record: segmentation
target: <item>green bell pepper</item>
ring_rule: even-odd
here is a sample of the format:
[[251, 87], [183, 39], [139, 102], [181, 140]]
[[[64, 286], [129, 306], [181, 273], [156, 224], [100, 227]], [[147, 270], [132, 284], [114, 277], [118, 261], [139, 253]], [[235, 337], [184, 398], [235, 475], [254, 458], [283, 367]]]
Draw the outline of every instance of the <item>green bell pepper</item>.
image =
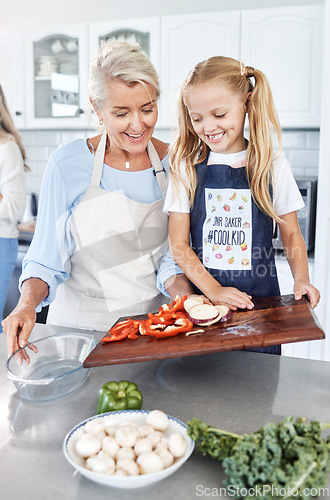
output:
[[124, 380], [120, 381], [121, 382], [111, 381], [103, 384], [99, 392], [98, 401], [97, 414], [113, 411], [127, 410], [132, 409], [138, 410], [142, 408], [142, 404], [143, 400], [142, 395], [135, 383]]

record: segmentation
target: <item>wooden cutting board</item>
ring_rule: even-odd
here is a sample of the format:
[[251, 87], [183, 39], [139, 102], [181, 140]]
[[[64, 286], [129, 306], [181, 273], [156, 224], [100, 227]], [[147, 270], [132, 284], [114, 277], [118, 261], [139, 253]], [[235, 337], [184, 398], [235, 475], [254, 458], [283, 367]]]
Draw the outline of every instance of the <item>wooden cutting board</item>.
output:
[[[85, 368], [108, 365], [147, 361], [158, 359], [199, 355], [209, 353], [275, 345], [287, 343], [325, 338], [325, 334], [321, 329], [308, 301], [305, 297], [296, 302], [293, 295], [281, 296], [254, 300], [255, 308], [251, 310], [239, 310], [233, 313], [232, 318], [226, 322], [204, 327], [204, 332], [187, 335], [182, 333], [174, 337], [159, 339], [152, 337], [139, 335], [136, 340], [126, 339], [114, 342], [106, 342], [100, 341], [92, 352], [88, 355], [83, 364]], [[147, 315], [138, 315], [131, 318], [146, 319]], [[194, 326], [193, 331], [200, 330], [199, 326]]]

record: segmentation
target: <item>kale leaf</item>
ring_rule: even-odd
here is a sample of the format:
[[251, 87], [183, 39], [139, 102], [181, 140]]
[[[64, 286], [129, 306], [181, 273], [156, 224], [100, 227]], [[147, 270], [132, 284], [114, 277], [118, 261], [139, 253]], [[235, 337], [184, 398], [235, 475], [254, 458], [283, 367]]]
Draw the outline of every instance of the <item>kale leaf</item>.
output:
[[299, 498], [307, 499], [311, 498], [307, 491], [323, 488], [327, 484], [328, 474], [330, 470], [330, 441], [322, 438], [321, 433], [323, 429], [329, 428], [330, 424], [322, 424], [317, 421], [308, 422], [303, 418], [297, 418], [290, 416], [280, 423], [269, 423], [257, 431], [249, 434], [239, 435], [210, 426], [200, 420], [193, 418], [187, 424], [188, 435], [195, 441], [204, 455], [209, 454], [212, 458], [222, 461], [223, 468], [226, 475], [223, 486], [234, 488], [237, 495], [232, 498], [242, 498], [241, 491], [253, 491], [252, 495], [244, 498], [255, 498], [257, 489], [264, 488], [262, 498], [266, 500], [274, 498], [274, 491], [288, 491], [287, 495], [281, 495], [281, 498]]

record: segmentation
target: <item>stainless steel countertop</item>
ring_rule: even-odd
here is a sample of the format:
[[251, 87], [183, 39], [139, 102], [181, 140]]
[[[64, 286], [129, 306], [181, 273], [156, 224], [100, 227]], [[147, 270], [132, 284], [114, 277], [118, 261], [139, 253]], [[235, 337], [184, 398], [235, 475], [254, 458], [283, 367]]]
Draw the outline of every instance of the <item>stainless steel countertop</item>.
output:
[[[255, 431], [269, 421], [282, 421], [287, 415], [304, 416], [325, 422], [330, 420], [330, 363], [239, 351], [140, 363], [116, 365], [91, 369], [86, 382], [73, 393], [51, 402], [35, 403], [25, 401], [19, 397], [13, 384], [6, 379], [6, 339], [3, 333], [0, 337], [0, 429], [1, 463], [0, 471], [1, 497], [6, 500], [34, 500], [38, 497], [42, 500], [97, 500], [113, 498], [120, 500], [143, 499], [149, 498], [189, 500], [198, 497], [209, 497], [213, 488], [220, 490], [224, 476], [220, 464], [207, 457], [203, 457], [197, 449], [180, 470], [168, 478], [152, 486], [134, 490], [119, 490], [96, 484], [76, 472], [64, 457], [62, 450], [63, 440], [68, 431], [78, 423], [96, 413], [98, 390], [105, 381], [128, 379], [136, 382], [143, 393], [144, 399], [143, 409], [160, 409], [184, 422], [195, 416], [206, 422], [238, 433]], [[35, 339], [67, 329], [36, 325], [30, 338]], [[96, 342], [102, 337], [102, 333], [95, 333]], [[328, 498], [330, 493], [330, 481], [328, 482], [329, 494], [319, 498]]]

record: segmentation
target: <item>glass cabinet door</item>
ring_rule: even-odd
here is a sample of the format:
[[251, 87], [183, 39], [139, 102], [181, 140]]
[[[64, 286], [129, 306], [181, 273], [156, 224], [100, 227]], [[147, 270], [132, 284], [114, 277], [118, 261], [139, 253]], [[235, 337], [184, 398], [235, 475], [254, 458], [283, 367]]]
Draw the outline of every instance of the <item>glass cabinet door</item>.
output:
[[79, 113], [79, 59], [78, 55], [79, 43], [78, 38], [60, 35], [55, 34], [34, 42], [33, 47], [34, 71], [34, 100], [35, 106], [34, 113], [36, 118], [69, 117], [77, 116]]
[[118, 29], [97, 37], [100, 44], [102, 40], [108, 41], [109, 40], [120, 40], [138, 44], [146, 54], [150, 57], [150, 32], [146, 31], [141, 31], [134, 29]]
[[110, 39], [127, 41], [133, 43], [138, 43], [142, 49], [149, 57], [158, 72], [160, 68], [160, 17], [151, 17], [149, 18], [123, 19], [97, 23], [91, 23], [89, 26], [89, 43], [90, 57], [93, 58], [97, 52], [101, 41]]
[[82, 25], [54, 29], [52, 32], [43, 31], [32, 34], [26, 41], [26, 84], [27, 106], [27, 124], [29, 128], [41, 126], [49, 128], [67, 128], [84, 126], [88, 125], [89, 120], [85, 112], [88, 75], [88, 49], [87, 26]]

